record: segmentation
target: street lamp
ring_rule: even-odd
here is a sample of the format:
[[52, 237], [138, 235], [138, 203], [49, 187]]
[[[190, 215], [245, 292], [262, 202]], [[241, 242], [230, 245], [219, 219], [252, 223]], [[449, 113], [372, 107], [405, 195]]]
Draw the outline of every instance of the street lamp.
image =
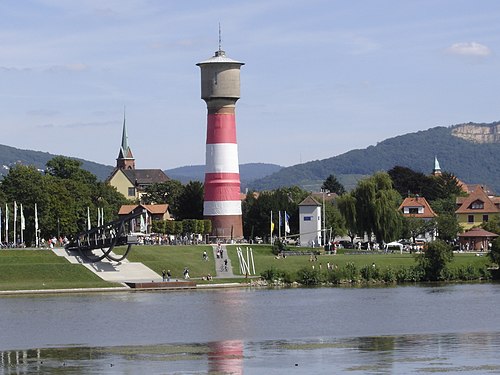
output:
[[322, 205], [323, 203], [322, 212], [323, 216], [322, 237], [322, 242], [323, 248], [325, 247], [326, 243], [326, 221], [325, 202], [325, 194], [329, 194], [331, 192], [327, 189], [321, 189], [322, 195]]

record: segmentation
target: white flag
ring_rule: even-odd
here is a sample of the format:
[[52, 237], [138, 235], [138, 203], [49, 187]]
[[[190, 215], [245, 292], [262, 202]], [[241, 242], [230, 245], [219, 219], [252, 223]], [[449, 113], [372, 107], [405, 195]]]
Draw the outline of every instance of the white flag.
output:
[[14, 205], [13, 222], [13, 241], [15, 247], [17, 244], [16, 228], [17, 220], [17, 203], [18, 202], [14, 201]]
[[144, 217], [142, 214], [140, 217], [140, 232], [145, 233], [146, 233], [147, 228], [145, 222]]
[[25, 219], [23, 211], [23, 206], [21, 203], [20, 208], [20, 214], [21, 226], [21, 230], [25, 230]]
[[6, 203], [5, 208], [6, 212], [5, 213], [5, 241], [8, 245], [8, 230], [9, 224], [8, 226], [9, 214], [8, 206]]
[[90, 230], [91, 229], [90, 214], [90, 210], [88, 206], [87, 209], [87, 230]]
[[38, 249], [39, 244], [39, 240], [38, 231], [39, 228], [38, 223], [38, 216], [37, 207], [37, 203], [35, 203], [34, 219], [35, 233], [35, 244]]

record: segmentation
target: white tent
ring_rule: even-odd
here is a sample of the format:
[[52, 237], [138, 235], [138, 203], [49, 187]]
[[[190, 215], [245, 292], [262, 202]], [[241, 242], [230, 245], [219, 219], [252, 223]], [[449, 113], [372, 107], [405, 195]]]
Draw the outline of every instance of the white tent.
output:
[[392, 242], [385, 244], [385, 249], [386, 253], [387, 251], [390, 247], [399, 247], [400, 251], [401, 255], [402, 254], [403, 248], [403, 244], [402, 244], [398, 242]]

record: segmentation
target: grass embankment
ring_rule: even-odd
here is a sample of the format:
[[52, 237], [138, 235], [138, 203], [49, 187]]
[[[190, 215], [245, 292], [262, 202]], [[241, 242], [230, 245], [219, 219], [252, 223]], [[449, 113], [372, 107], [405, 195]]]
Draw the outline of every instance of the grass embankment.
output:
[[104, 281], [81, 265], [71, 264], [65, 259], [56, 255], [51, 250], [0, 250], [0, 290], [33, 290], [56, 289], [85, 288], [108, 287], [113, 287], [118, 285]]
[[[367, 252], [362, 254], [356, 253], [340, 253], [336, 255], [319, 255], [311, 261], [310, 255], [295, 255], [277, 259], [271, 250], [271, 246], [252, 246], [257, 274], [264, 274], [269, 278], [276, 278], [289, 281], [298, 281], [302, 283], [308, 283], [311, 278], [313, 283], [338, 283], [344, 281], [362, 280], [367, 281], [393, 282], [422, 281], [423, 276], [413, 254], [387, 253], [389, 254]], [[492, 278], [487, 268], [491, 266], [491, 260], [486, 256], [478, 256], [474, 253], [454, 254], [453, 260], [446, 268], [444, 275], [444, 280], [474, 280]], [[238, 264], [236, 253], [237, 246], [228, 246], [233, 265], [233, 272], [239, 275], [239, 268], [234, 266]], [[245, 260], [247, 246], [241, 246]], [[328, 262], [335, 271], [328, 272], [327, 267]], [[306, 251], [309, 249], [290, 249], [298, 251]]]
[[[192, 246], [188, 245], [170, 246], [134, 246], [127, 257], [130, 262], [138, 262], [142, 263], [157, 273], [161, 275], [163, 270], [170, 270], [174, 279], [182, 279], [184, 268], [187, 267], [190, 272], [190, 277], [195, 278], [200, 278], [209, 274], [215, 277], [216, 273], [212, 247], [208, 245], [200, 245]], [[117, 254], [123, 254], [125, 250], [124, 246], [113, 250]], [[206, 251], [208, 256], [208, 261], [203, 261], [203, 252]]]
[[[72, 264], [48, 250], [0, 250], [0, 290], [62, 289], [77, 288], [112, 287], [118, 285], [104, 281], [81, 265]], [[342, 269], [352, 263], [358, 272], [375, 264], [377, 270], [410, 268], [417, 265], [413, 255], [396, 253], [384, 254], [354, 254], [318, 255], [317, 261], [311, 262], [309, 255], [299, 255], [276, 259], [269, 245], [252, 245], [255, 265], [256, 274], [260, 275], [272, 269], [285, 273], [296, 279], [298, 274], [307, 269], [312, 270], [313, 264], [317, 273], [321, 265], [322, 273], [326, 273], [327, 263]], [[191, 278], [200, 278], [209, 274], [216, 277], [215, 262], [211, 246], [201, 245], [197, 246], [134, 246], [128, 257], [129, 262], [141, 262], [159, 274], [165, 269], [170, 269], [174, 279], [182, 279], [184, 267], [189, 267]], [[483, 269], [491, 264], [487, 256], [478, 257], [474, 254], [455, 254], [449, 269], [463, 269], [469, 265], [477, 269]], [[245, 278], [240, 272], [236, 245], [227, 246], [234, 274], [241, 277], [234, 279], [218, 279], [217, 282], [241, 282]], [[125, 248], [116, 248], [114, 253], [123, 254]], [[203, 251], [207, 251], [209, 261], [203, 261]], [[245, 259], [247, 245], [241, 245]], [[308, 251], [310, 249], [292, 249]]]

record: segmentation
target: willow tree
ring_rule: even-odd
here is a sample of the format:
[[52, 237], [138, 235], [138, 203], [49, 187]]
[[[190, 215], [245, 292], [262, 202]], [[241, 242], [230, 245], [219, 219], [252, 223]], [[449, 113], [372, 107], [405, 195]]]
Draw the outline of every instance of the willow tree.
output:
[[352, 243], [357, 233], [356, 208], [356, 199], [352, 193], [345, 193], [337, 198], [337, 206], [340, 212], [344, 219], [346, 228]]
[[384, 172], [378, 172], [372, 176], [359, 182], [357, 186], [351, 193], [352, 197], [349, 203], [354, 202], [356, 223], [355, 227], [359, 235], [365, 233], [376, 235], [377, 242], [389, 242], [395, 240], [400, 236], [402, 228], [402, 216], [398, 209], [401, 199], [399, 193], [393, 188], [390, 176]]

